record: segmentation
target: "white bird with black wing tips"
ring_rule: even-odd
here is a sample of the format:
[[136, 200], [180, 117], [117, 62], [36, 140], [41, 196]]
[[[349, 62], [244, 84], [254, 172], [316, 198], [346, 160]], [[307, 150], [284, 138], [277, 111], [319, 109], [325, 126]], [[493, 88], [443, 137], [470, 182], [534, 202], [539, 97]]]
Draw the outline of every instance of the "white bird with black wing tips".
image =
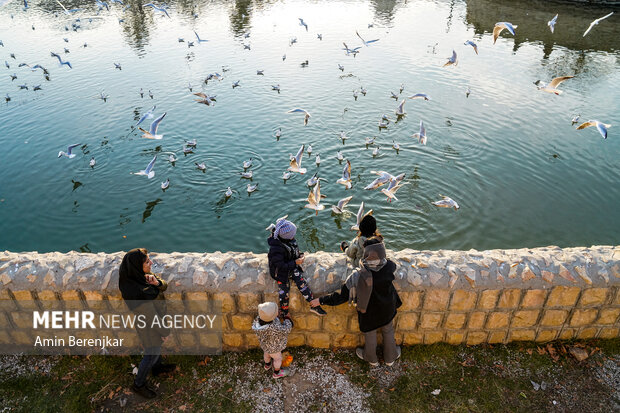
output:
[[351, 230], [355, 231], [359, 231], [359, 225], [363, 218], [368, 215], [372, 215], [373, 211], [372, 209], [370, 210], [366, 213], [364, 213], [364, 203], [363, 201], [360, 205], [360, 206], [356, 215], [356, 224], [351, 227]]
[[334, 213], [339, 215], [343, 213], [347, 205], [351, 200], [353, 196], [350, 196], [339, 200], [337, 205], [332, 205], [331, 208]]
[[151, 139], [159, 140], [163, 138], [163, 135], [158, 135], [157, 133], [158, 127], [161, 122], [166, 115], [165, 111], [161, 116], [157, 118], [151, 123], [149, 131], [147, 131], [141, 128], [138, 129], [143, 132], [142, 138]]
[[596, 127], [599, 132], [604, 139], [607, 139], [607, 133], [609, 132], [606, 130], [612, 126], [609, 124], [605, 124], [597, 120], [590, 120], [588, 121], [583, 123], [577, 127], [577, 131], [578, 130], [584, 129], [590, 127]]
[[347, 160], [346, 163], [345, 168], [344, 166], [342, 177], [335, 181], [339, 184], [345, 185], [345, 189], [349, 189], [352, 187], [351, 174], [351, 164], [349, 160]]
[[398, 200], [395, 195], [396, 191], [406, 184], [407, 183], [400, 183], [395, 180], [391, 181], [387, 188], [382, 188], [381, 191], [383, 194], [387, 196], [387, 201], [390, 202], [393, 200]]
[[560, 84], [566, 80], [573, 78], [575, 76], [560, 76], [562, 77], [557, 77], [547, 84], [540, 81], [540, 80], [534, 83], [537, 85], [538, 90], [544, 91], [549, 93], [553, 93], [557, 95], [564, 93], [556, 88], [560, 85]]
[[153, 170], [154, 164], [157, 158], [156, 154], [154, 157], [144, 170], [139, 171], [131, 174], [138, 175], [146, 176], [149, 178], [147, 179], [152, 179], [155, 175], [155, 171]]
[[319, 211], [323, 210], [326, 207], [320, 203], [321, 199], [326, 197], [323, 195], [321, 195], [320, 186], [320, 180], [309, 193], [307, 200], [308, 203], [303, 207], [315, 210], [317, 216]]
[[305, 174], [307, 170], [306, 168], [301, 168], [301, 164], [304, 150], [304, 145], [302, 145], [295, 157], [293, 157], [290, 161], [290, 167], [289, 165], [288, 171], [295, 172], [297, 172], [301, 174]]
[[309, 112], [301, 108], [295, 108], [285, 113], [304, 113], [304, 125], [305, 127], [308, 123], [308, 121], [311, 116]]

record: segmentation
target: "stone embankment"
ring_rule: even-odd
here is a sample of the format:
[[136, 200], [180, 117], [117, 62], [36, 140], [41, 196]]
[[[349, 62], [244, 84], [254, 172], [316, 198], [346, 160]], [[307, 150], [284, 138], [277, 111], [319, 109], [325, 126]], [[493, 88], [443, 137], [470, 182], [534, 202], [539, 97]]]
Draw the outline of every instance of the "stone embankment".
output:
[[[396, 319], [396, 335], [398, 343], [409, 344], [444, 342], [456, 344], [503, 343], [522, 340], [545, 341], [576, 338], [612, 338], [620, 336], [620, 247], [595, 246], [590, 248], [562, 248], [554, 247], [512, 250], [466, 251], [388, 251], [388, 257], [398, 264], [395, 283], [403, 302]], [[217, 299], [222, 301], [224, 318], [223, 349], [244, 349], [258, 345], [250, 328], [258, 303], [267, 300], [277, 301], [275, 282], [269, 277], [266, 254], [216, 252], [206, 254], [190, 253], [151, 254], [155, 272], [160, 272], [169, 283], [167, 298], [189, 300]], [[0, 300], [49, 300], [70, 301], [85, 308], [107, 306], [121, 299], [118, 289], [118, 269], [124, 254], [40, 253], [0, 252]], [[346, 304], [326, 309], [329, 315], [321, 319], [310, 312], [293, 285], [291, 291], [291, 312], [296, 326], [288, 341], [291, 346], [306, 345], [317, 347], [353, 347], [361, 344], [363, 339], [359, 332], [355, 310]], [[318, 252], [306, 255], [305, 273], [316, 296], [338, 289], [351, 270], [342, 254]], [[18, 337], [20, 325], [16, 320], [1, 320], [14, 325]]]

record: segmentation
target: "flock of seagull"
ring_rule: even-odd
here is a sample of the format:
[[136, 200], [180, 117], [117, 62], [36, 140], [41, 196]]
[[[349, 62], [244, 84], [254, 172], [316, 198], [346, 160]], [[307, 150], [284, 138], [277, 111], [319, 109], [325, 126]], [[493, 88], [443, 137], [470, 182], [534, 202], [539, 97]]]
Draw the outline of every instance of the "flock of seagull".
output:
[[[389, 202], [397, 201], [396, 192], [406, 184], [404, 173], [395, 175], [385, 171], [370, 171], [376, 178], [363, 189], [368, 190], [380, 189]], [[165, 111], [155, 118], [156, 104], [151, 109], [144, 113], [132, 128], [141, 131], [143, 139], [160, 140], [165, 136], [157, 131], [166, 115]], [[305, 182], [310, 189], [305, 207], [312, 210], [317, 214], [326, 208], [322, 201], [326, 196], [321, 194], [321, 181], [326, 181], [316, 173]], [[305, 175], [308, 170], [301, 165], [305, 154], [312, 155], [312, 147], [302, 144], [295, 156], [291, 154], [288, 169], [283, 172], [282, 178], [285, 182], [295, 174]], [[347, 190], [352, 188], [351, 162], [338, 151], [337, 158], [341, 164], [344, 160], [342, 176], [335, 182], [344, 186]], [[562, 93], [558, 88], [564, 81], [571, 79], [572, 75], [556, 77], [547, 83], [539, 81], [535, 82], [539, 90], [558, 95]], [[355, 57], [366, 47], [377, 43], [380, 39], [365, 40], [357, 30], [356, 34], [363, 46], [350, 47], [343, 41], [344, 55]], [[509, 22], [497, 22], [493, 29], [493, 44], [504, 30], [514, 36], [518, 26]], [[604, 138], [607, 138], [609, 125], [597, 120], [589, 120], [577, 126], [578, 130], [594, 126]], [[431, 203], [436, 207], [459, 209], [458, 203], [448, 196], [440, 195], [441, 199]], [[156, 154], [145, 168], [132, 174], [152, 179], [155, 175], [154, 167], [157, 160]], [[422, 145], [426, 145], [428, 140], [426, 127], [420, 119], [419, 130], [410, 137]], [[349, 195], [330, 207], [333, 214], [343, 214], [353, 197]], [[215, 105], [216, 97], [203, 92], [195, 92], [196, 102], [209, 106]], [[294, 115], [303, 115], [303, 126], [307, 126], [312, 117], [307, 109], [297, 107], [285, 112]], [[252, 179], [254, 174], [251, 168], [254, 162], [251, 158], [243, 162], [243, 170], [240, 174], [241, 178]], [[71, 159], [76, 157], [75, 149], [82, 144], [69, 144], [66, 150], [58, 153], [59, 158], [64, 157]], [[142, 6], [151, 8], [154, 12], [170, 18], [166, 5], [158, 5], [149, 3]], [[406, 116], [405, 105], [407, 99], [401, 99], [394, 111], [398, 120]], [[73, 68], [72, 63], [64, 60], [58, 53], [51, 52], [51, 57], [57, 58], [59, 67], [65, 66], [69, 69]], [[183, 154], [192, 153], [197, 144], [195, 139], [184, 142]], [[599, 23], [613, 15], [613, 12], [592, 22], [582, 36], [586, 36]], [[31, 66], [23, 62], [19, 67], [26, 66], [33, 71], [40, 69], [49, 81], [49, 71], [39, 64]], [[458, 53], [454, 50], [443, 66], [456, 66], [458, 62]], [[374, 137], [368, 137], [365, 141], [366, 147], [374, 146], [373, 155], [377, 156], [379, 149]], [[428, 101], [432, 98], [425, 93], [414, 93], [407, 98]], [[99, 13], [102, 9], [110, 10], [110, 5], [102, 0], [94, 0]], [[222, 81], [223, 77], [221, 73], [213, 73], [206, 76], [205, 83], [214, 80]], [[390, 120], [384, 113], [377, 126], [381, 129], [388, 127]], [[547, 24], [552, 34], [558, 20], [557, 13]], [[67, 10], [60, 1], [56, 0], [66, 15], [76, 14], [80, 9]], [[471, 40], [466, 40], [464, 45], [471, 46], [474, 52], [478, 55], [478, 45]], [[258, 190], [258, 183], [247, 183], [248, 194]], [[372, 212], [364, 213], [364, 204], [362, 201], [357, 216], [358, 223], [363, 216]], [[354, 98], [367, 93], [363, 87], [354, 91]], [[204, 172], [207, 168], [205, 163], [195, 162], [196, 168]], [[229, 186], [224, 193], [226, 200], [233, 195], [233, 189]], [[153, 119], [147, 131], [140, 126], [148, 119]], [[197, 43], [209, 42], [194, 31]], [[343, 130], [338, 137], [344, 143], [349, 137]], [[161, 189], [165, 191], [170, 185], [169, 177], [161, 185]], [[80, 19], [78, 18], [71, 24], [74, 30], [79, 29]], [[299, 17], [299, 25], [308, 30], [308, 23]], [[186, 42], [189, 48], [195, 43], [179, 37], [178, 42]], [[282, 129], [278, 128], [274, 135], [278, 141], [282, 134]], [[173, 164], [178, 160], [174, 155], [169, 155], [168, 160]], [[240, 87], [240, 79], [231, 84], [233, 89]], [[314, 159], [317, 166], [322, 162], [318, 153]], [[280, 85], [270, 85], [274, 91], [280, 92]], [[122, 0], [111, 0], [125, 7], [123, 11], [130, 7], [123, 5]], [[105, 102], [109, 96], [101, 93], [99, 98]], [[579, 123], [579, 114], [571, 120], [573, 124]], [[97, 163], [93, 156], [88, 164], [92, 167]], [[114, 63], [115, 69], [122, 70], [121, 63]], [[397, 142], [393, 142], [393, 148], [398, 151], [400, 147]], [[392, 92], [392, 98], [399, 100], [400, 96]], [[290, 39], [290, 46], [297, 41], [297, 37]], [[28, 8], [27, 0], [24, 0], [24, 11]], [[28, 89], [28, 85], [19, 85], [20, 89]], [[340, 63], [337, 68], [344, 72], [344, 67]], [[264, 75], [263, 70], [258, 70], [256, 75]], [[250, 50], [250, 44], [244, 44], [244, 48]], [[139, 96], [144, 97], [144, 92], [141, 88]], [[10, 76], [14, 81], [18, 76], [14, 74]], [[317, 39], [322, 40], [322, 34], [317, 34]], [[5, 66], [10, 69], [10, 64], [5, 60]], [[193, 92], [192, 85], [188, 84], [188, 89]], [[7, 1], [0, 0], [0, 7]], [[4, 48], [4, 43], [0, 39], [0, 46]], [[5, 101], [11, 101], [8, 93]], [[154, 98], [152, 93], [149, 89], [149, 97]], [[38, 85], [33, 90], [41, 90]], [[243, 36], [249, 38], [250, 32]], [[15, 55], [11, 53], [11, 58], [15, 59]], [[403, 93], [403, 84], [399, 92]], [[281, 59], [286, 60], [286, 54]], [[223, 66], [223, 72], [228, 70]]]

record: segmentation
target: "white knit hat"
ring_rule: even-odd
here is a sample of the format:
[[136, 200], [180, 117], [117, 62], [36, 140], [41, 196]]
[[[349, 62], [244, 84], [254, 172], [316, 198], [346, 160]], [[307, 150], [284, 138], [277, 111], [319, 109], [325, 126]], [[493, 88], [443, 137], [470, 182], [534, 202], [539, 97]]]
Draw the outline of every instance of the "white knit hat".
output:
[[258, 308], [259, 318], [265, 322], [271, 322], [277, 317], [278, 313], [278, 307], [276, 303], [272, 302], [264, 302], [266, 303], [259, 304]]

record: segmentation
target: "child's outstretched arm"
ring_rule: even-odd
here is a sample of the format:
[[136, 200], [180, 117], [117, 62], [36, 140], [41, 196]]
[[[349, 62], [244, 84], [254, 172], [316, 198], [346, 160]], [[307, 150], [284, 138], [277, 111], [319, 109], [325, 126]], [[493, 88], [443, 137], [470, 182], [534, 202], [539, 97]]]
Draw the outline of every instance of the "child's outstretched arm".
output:
[[348, 301], [349, 297], [349, 291], [345, 284], [343, 284], [340, 290], [340, 292], [336, 291], [328, 295], [320, 297], [318, 300], [321, 305], [336, 306], [344, 303]]

